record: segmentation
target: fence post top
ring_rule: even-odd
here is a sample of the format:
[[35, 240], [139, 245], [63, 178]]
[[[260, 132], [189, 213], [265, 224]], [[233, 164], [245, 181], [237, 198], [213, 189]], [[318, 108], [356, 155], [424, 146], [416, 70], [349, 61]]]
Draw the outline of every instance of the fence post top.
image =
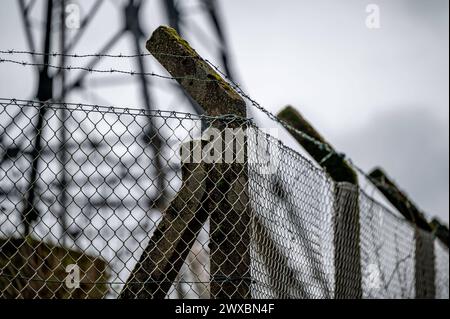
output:
[[232, 114], [246, 118], [246, 104], [240, 95], [203, 59], [199, 55], [174, 29], [166, 26], [160, 26], [155, 30], [146, 44], [146, 48], [179, 83], [187, 92], [203, 109], [207, 115], [214, 116], [218, 116], [226, 114]]
[[277, 114], [282, 115], [280, 114], [287, 115], [291, 114], [293, 115], [302, 117], [299, 111], [295, 109], [292, 105], [287, 105]]
[[408, 220], [418, 227], [426, 231], [431, 232], [432, 228], [425, 215], [413, 202], [398, 186], [387, 174], [381, 167], [376, 167], [370, 171], [369, 176], [375, 184], [376, 187], [381, 190], [384, 195], [404, 216]]
[[341, 155], [336, 152], [332, 146], [294, 107], [288, 105], [277, 114], [277, 118], [287, 123], [295, 129], [305, 134], [319, 143], [323, 145], [327, 145], [328, 149], [324, 149], [311, 141], [300, 135], [293, 130], [289, 129], [288, 130], [292, 135], [313, 158], [316, 162], [324, 168], [335, 182], [347, 182], [354, 185], [358, 185], [358, 176], [356, 172], [345, 160]]
[[379, 178], [383, 178], [383, 179], [387, 178], [387, 174], [386, 173], [382, 168], [377, 166], [376, 168], [375, 166], [369, 174], [370, 177]]

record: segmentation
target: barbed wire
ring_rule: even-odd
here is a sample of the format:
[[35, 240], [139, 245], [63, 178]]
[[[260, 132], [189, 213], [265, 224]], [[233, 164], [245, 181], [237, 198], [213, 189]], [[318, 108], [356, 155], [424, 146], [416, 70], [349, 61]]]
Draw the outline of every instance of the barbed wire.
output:
[[[225, 73], [218, 67], [205, 59], [205, 61], [230, 83], [231, 86], [242, 96], [246, 99], [256, 108], [266, 115], [271, 120], [278, 123], [288, 130], [297, 134], [306, 140], [316, 145], [321, 150], [328, 153], [318, 162], [321, 165], [334, 155], [340, 158], [375, 186], [381, 186], [391, 194], [397, 195], [398, 191], [394, 187], [387, 183], [378, 181], [368, 174], [361, 168], [357, 165], [344, 153], [335, 151], [328, 143], [324, 143], [305, 133], [299, 130], [275, 115], [266, 109], [255, 100], [248, 95], [241, 87], [240, 85], [235, 82]], [[417, 226], [414, 220], [410, 222]], [[410, 201], [406, 204], [410, 205]], [[432, 232], [434, 237], [436, 235]]]
[[172, 57], [181, 58], [202, 59], [198, 56], [186, 55], [181, 55], [166, 53], [146, 53], [126, 54], [120, 53], [114, 54], [88, 53], [84, 54], [68, 53], [52, 52], [50, 53], [21, 50], [10, 49], [8, 50], [0, 50], [0, 54], [8, 54], [12, 55], [16, 54], [20, 55], [41, 56], [63, 57], [76, 58], [87, 58], [91, 57], [102, 58], [104, 57], [109, 58], [132, 58], [150, 56], [167, 56]]
[[[0, 63], [11, 63], [26, 66], [46, 66], [54, 69], [71, 71], [72, 70], [79, 70], [94, 73], [115, 73], [133, 75], [141, 75], [157, 77], [169, 80], [177, 80], [184, 79], [209, 82], [218, 82], [218, 79], [202, 79], [194, 77], [175, 77], [159, 74], [152, 72], [139, 72], [116, 69], [99, 69], [75, 66], [59, 66], [51, 64], [27, 62], [0, 58]], [[315, 144], [321, 149], [333, 153], [329, 146], [298, 130], [280, 119], [260, 105], [257, 101], [253, 99], [242, 89], [240, 85], [231, 79], [217, 66], [208, 60], [204, 59], [206, 63], [213, 67], [219, 74], [226, 78], [237, 91], [254, 106], [268, 116], [272, 120], [279, 123], [286, 128], [293, 131], [309, 141]], [[78, 57], [87, 56], [96, 56], [101, 57], [105, 56], [114, 57], [134, 57], [140, 55], [109, 55], [101, 54], [69, 55], [58, 53], [51, 53], [48, 55], [58, 55]], [[12, 54], [20, 54], [18, 53], [45, 55], [45, 53], [37, 53], [29, 51], [21, 51], [10, 50], [6, 51], [0, 51], [0, 53], [6, 52]], [[343, 157], [343, 153], [338, 153], [339, 157]], [[186, 56], [170, 55], [176, 57], [184, 57]], [[148, 56], [153, 54], [144, 54]]]
[[89, 54], [73, 54], [54, 52], [50, 53], [38, 52], [23, 50], [17, 50], [11, 49], [9, 50], [0, 50], [0, 54], [8, 54], [12, 55], [16, 54], [20, 55], [41, 56], [63, 57], [80, 58], [96, 57], [99, 58], [105, 57], [112, 58], [132, 58], [146, 56], [152, 55], [149, 53], [127, 54], [117, 53], [119, 54], [101, 54], [97, 53]]
[[69, 71], [76, 70], [85, 71], [91, 73], [96, 73], [123, 74], [132, 76], [137, 75], [151, 76], [168, 80], [180, 80], [180, 79], [197, 81], [206, 82], [216, 82], [216, 79], [202, 79], [190, 76], [182, 77], [176, 77], [168, 76], [152, 72], [141, 72], [130, 70], [112, 69], [114, 68], [106, 69], [100, 69], [88, 67], [76, 66], [61, 66], [48, 63], [38, 63], [8, 59], [0, 58], [0, 63], [8, 63], [20, 65], [24, 66], [45, 67], [52, 68], [52, 69]]
[[[328, 152], [328, 155], [321, 161], [324, 161], [336, 153], [340, 158], [345, 158], [345, 154], [335, 152], [326, 144], [319, 141], [299, 130], [298, 130], [279, 118], [259, 104], [256, 100], [252, 99], [241, 87], [239, 84], [234, 81], [216, 65], [206, 59], [203, 60], [212, 67], [222, 76], [246, 99], [255, 107], [265, 114], [270, 120], [277, 122], [286, 128], [298, 134], [303, 138], [313, 143], [322, 150]], [[186, 79], [193, 80], [200, 80], [210, 82], [217, 82], [217, 79], [201, 79], [193, 77], [175, 77], [163, 75], [152, 72], [143, 72], [128, 71], [116, 69], [109, 69], [111, 70], [88, 68], [86, 67], [58, 66], [50, 64], [38, 63], [34, 63], [0, 58], [0, 63], [5, 62], [17, 64], [25, 66], [46, 66], [60, 70], [79, 70], [97, 73], [116, 73], [132, 75], [142, 75], [158, 77], [170, 80]], [[153, 54], [149, 53], [129, 54], [99, 54], [95, 53], [91, 54], [67, 54], [55, 52], [51, 53], [46, 53], [12, 49], [8, 50], [0, 50], [0, 53], [15, 54], [22, 54], [43, 56], [47, 55], [52, 56], [60, 56], [78, 58], [91, 57], [130, 58], [144, 56], [151, 56], [164, 55], [174, 57], [186, 58], [186, 57], [199, 59], [199, 57], [179, 55], [175, 55], [163, 53], [157, 53]]]
[[[339, 157], [375, 186], [381, 186], [392, 194], [398, 194], [397, 190], [387, 183], [381, 182], [373, 178], [357, 165], [344, 153], [335, 151], [329, 144], [320, 141], [287, 123], [265, 108], [242, 89], [241, 85], [237, 83], [232, 79], [216, 65], [209, 60], [196, 56], [175, 55], [164, 53], [112, 54], [100, 54], [96, 53], [88, 54], [68, 54], [55, 52], [51, 53], [46, 53], [22, 50], [17, 50], [12, 49], [8, 50], [0, 50], [1, 54], [20, 54], [36, 56], [42, 56], [46, 55], [53, 56], [60, 56], [76, 58], [96, 57], [99, 58], [105, 57], [112, 58], [131, 58], [143, 56], [155, 56], [162, 55], [180, 58], [202, 59], [224, 78], [242, 97], [251, 103], [251, 105], [266, 115], [271, 120], [279, 124], [289, 131], [293, 132], [302, 138], [316, 145], [319, 149], [327, 153], [318, 164], [322, 164], [333, 156]], [[175, 77], [168, 75], [164, 75], [152, 72], [139, 72], [116, 69], [98, 69], [86, 67], [72, 66], [59, 66], [51, 64], [37, 63], [0, 58], [0, 63], [11, 63], [26, 66], [45, 66], [56, 69], [69, 71], [74, 70], [86, 71], [92, 73], [114, 73], [132, 75], [138, 75], [151, 76], [168, 80], [180, 80], [184, 79], [197, 81], [212, 82], [218, 82], [216, 78], [208, 79], [202, 79], [191, 76], [185, 77]]]

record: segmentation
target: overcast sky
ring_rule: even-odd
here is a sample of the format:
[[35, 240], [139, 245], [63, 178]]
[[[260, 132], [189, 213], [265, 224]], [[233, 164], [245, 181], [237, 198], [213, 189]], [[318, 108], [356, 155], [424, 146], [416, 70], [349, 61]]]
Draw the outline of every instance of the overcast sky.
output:
[[[371, 1], [351, 0], [337, 1], [329, 0], [307, 1], [246, 1], [221, 1], [236, 65], [248, 91], [260, 102], [275, 112], [287, 104], [295, 106], [340, 150], [344, 152], [363, 168], [369, 170], [380, 164], [423, 210], [448, 222], [449, 202], [449, 79], [448, 0], [403, 0]], [[380, 29], [367, 29], [365, 22], [367, 15], [366, 6], [371, 3], [378, 4], [380, 11]]]
[[[272, 112], [276, 112], [288, 104], [292, 104], [338, 149], [344, 152], [366, 171], [380, 164], [425, 212], [448, 222], [449, 216], [449, 79], [448, 0], [388, 0], [368, 1], [356, 0], [272, 1], [250, 0], [219, 0], [222, 20], [233, 56], [233, 64], [239, 79], [251, 96]], [[119, 86], [105, 88], [97, 85], [103, 78], [91, 77], [87, 93], [69, 95], [69, 101], [87, 100], [96, 103], [105, 103], [138, 107], [142, 104], [135, 82], [128, 77], [118, 77]], [[122, 24], [118, 5], [124, 1], [109, 0], [103, 5], [97, 17], [74, 53], [91, 53], [99, 51], [100, 44], [115, 32]], [[31, 69], [12, 65], [0, 64], [0, 97], [32, 98], [35, 93], [35, 72]], [[28, 49], [16, 0], [5, 0], [0, 3], [1, 49]], [[158, 0], [147, 0], [141, 16], [145, 32], [149, 35], [158, 25], [167, 23]], [[202, 55], [215, 59], [214, 51], [204, 37], [186, 31], [185, 35]], [[380, 10], [380, 29], [369, 29], [366, 25], [366, 5], [377, 4]], [[39, 36], [44, 1], [38, 0], [33, 12], [35, 28], [35, 36]], [[136, 69], [131, 62], [113, 60], [98, 65], [107, 68]], [[154, 101], [162, 109], [172, 107], [167, 93], [154, 93]], [[112, 49], [112, 53], [130, 53], [130, 39], [124, 38]], [[200, 28], [206, 25], [200, 13], [193, 12], [188, 19], [197, 21]], [[180, 6], [195, 8], [195, 0], [179, 1]], [[80, 1], [82, 15], [86, 13], [91, 2]], [[254, 114], [265, 127], [273, 125], [261, 116]], [[294, 142], [281, 132], [284, 141], [295, 147]], [[157, 68], [155, 61], [147, 61], [148, 67]], [[81, 63], [70, 61], [73, 66]]]

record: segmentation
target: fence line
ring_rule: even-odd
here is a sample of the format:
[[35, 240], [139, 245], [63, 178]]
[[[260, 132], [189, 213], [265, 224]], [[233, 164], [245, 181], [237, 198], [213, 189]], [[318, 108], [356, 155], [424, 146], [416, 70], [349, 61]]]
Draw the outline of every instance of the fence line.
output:
[[[241, 89], [240, 85], [235, 82], [231, 79], [218, 67], [205, 58], [204, 61], [208, 64], [231, 84], [234, 89], [245, 98], [250, 101], [252, 105], [264, 113], [272, 120], [280, 124], [288, 130], [317, 145], [320, 149], [328, 152], [319, 162], [319, 164], [326, 161], [332, 156], [337, 156], [341, 158], [351, 165], [358, 173], [362, 175], [374, 185], [383, 188], [386, 192], [390, 192], [394, 197], [399, 191], [390, 184], [375, 178], [360, 168], [349, 158], [343, 153], [337, 152], [326, 143], [323, 143], [319, 140], [296, 128], [283, 119], [273, 114], [264, 108]], [[107, 70], [103, 70], [81, 67], [73, 67], [69, 66], [65, 67], [39, 63], [31, 63], [0, 58], [0, 62], [8, 62], [28, 66], [47, 66], [58, 69], [71, 70], [81, 70], [89, 72], [106, 73], [118, 73], [132, 75], [144, 75], [157, 77], [169, 80], [192, 80], [206, 82], [219, 82], [214, 78], [200, 79], [194, 76], [176, 77], [163, 75], [152, 72], [144, 72], [146, 73], [113, 69]], [[0, 53], [7, 54], [22, 54], [42, 56], [48, 55], [53, 56], [76, 57], [74, 58], [94, 57], [99, 58], [103, 57], [120, 58], [132, 58], [141, 56], [170, 57], [183, 59], [187, 58], [195, 60], [202, 59], [198, 56], [166, 53], [162, 52], [133, 54], [128, 55], [118, 54], [64, 54], [55, 52], [47, 54], [38, 52], [13, 50], [0, 50]], [[423, 228], [422, 218], [418, 222], [420, 223], [419, 227]]]
[[[280, 161], [276, 175], [267, 175], [262, 174], [258, 167], [250, 166], [249, 185], [251, 204], [256, 215], [251, 224], [256, 226], [251, 244], [252, 252], [251, 276], [247, 277], [239, 276], [243, 280], [253, 278], [251, 285], [252, 296], [265, 298], [277, 296], [282, 298], [293, 297], [315, 297], [334, 296], [333, 281], [332, 276], [334, 267], [330, 262], [333, 256], [332, 243], [328, 230], [331, 232], [333, 204], [332, 193], [333, 185], [325, 172], [308, 162], [299, 154], [264, 132], [260, 132], [252, 123], [248, 123], [249, 128], [253, 133], [249, 136], [250, 159], [263, 158], [266, 151], [270, 152], [270, 157]], [[124, 146], [128, 148], [124, 157], [136, 157], [139, 163], [141, 157], [150, 159], [152, 155], [146, 155], [142, 151], [136, 152], [139, 148], [139, 132], [145, 128], [147, 117], [160, 118], [164, 125], [159, 131], [178, 136], [176, 143], [169, 147], [174, 153], [176, 148], [184, 139], [180, 137], [179, 130], [188, 136], [194, 137], [193, 128], [200, 134], [203, 121], [218, 121], [229, 123], [235, 121], [228, 116], [225, 120], [218, 117], [179, 114], [172, 112], [166, 112], [166, 116], [162, 116], [163, 112], [144, 113], [137, 111], [105, 108], [105, 112], [90, 106], [80, 107], [69, 108], [68, 124], [72, 129], [71, 139], [74, 142], [81, 141], [87, 137], [79, 125], [89, 124], [93, 128], [86, 131], [93, 137], [102, 136], [106, 143], [107, 149], [87, 149], [84, 145], [78, 150], [72, 151], [70, 165], [78, 164], [80, 168], [68, 172], [73, 176], [71, 184], [68, 185], [69, 197], [76, 206], [70, 205], [69, 216], [82, 215], [75, 218], [75, 224], [70, 224], [71, 227], [76, 226], [85, 227], [81, 236], [68, 241], [86, 253], [103, 255], [110, 265], [112, 274], [116, 272], [119, 279], [107, 280], [90, 280], [85, 283], [96, 282], [98, 287], [103, 286], [99, 283], [109, 282], [114, 287], [110, 293], [113, 298], [125, 284], [127, 275], [122, 271], [122, 259], [133, 263], [140, 254], [129, 242], [125, 246], [114, 244], [114, 237], [127, 239], [128, 235], [120, 235], [120, 225], [132, 225], [134, 205], [123, 207], [116, 207], [110, 204], [115, 198], [134, 200], [129, 194], [134, 194], [137, 200], [141, 195], [136, 191], [146, 184], [142, 179], [130, 184], [124, 179], [116, 185], [102, 207], [92, 208], [94, 215], [102, 214], [106, 221], [122, 216], [116, 226], [102, 226], [101, 219], [95, 219], [88, 222], [83, 215], [89, 216], [89, 205], [95, 198], [84, 198], [101, 191], [102, 187], [108, 187], [106, 180], [97, 182], [92, 177], [109, 175], [105, 170], [109, 166], [94, 168], [97, 163], [102, 163], [95, 157], [110, 153], [114, 154]], [[402, 296], [399, 288], [406, 284], [398, 277], [409, 276], [414, 239], [408, 240], [413, 232], [407, 222], [389, 211], [377, 202], [368, 199], [367, 195], [361, 194], [361, 210], [363, 214], [361, 222], [364, 228], [362, 241], [363, 279], [363, 292], [365, 297], [376, 296]], [[55, 167], [58, 163], [54, 153], [57, 148], [53, 146], [58, 142], [56, 134], [57, 116], [63, 107], [48, 106], [48, 119], [44, 128], [47, 153], [41, 160], [49, 166], [42, 172], [39, 182], [42, 196], [54, 192], [50, 186], [51, 171], [59, 171]], [[46, 242], [53, 242], [52, 238], [60, 238], [59, 232], [55, 227], [50, 228], [54, 223], [48, 221], [58, 216], [55, 205], [60, 205], [56, 200], [39, 203], [40, 208], [49, 211], [34, 223], [33, 237], [41, 238]], [[11, 233], [7, 230], [14, 225], [20, 226], [15, 217], [20, 208], [13, 196], [0, 195], [0, 203], [4, 206], [9, 217], [0, 221], [1, 236], [18, 235], [17, 230]], [[4, 161], [0, 166], [2, 189], [6, 188], [8, 179], [13, 187], [20, 187], [10, 167], [26, 167], [26, 155], [18, 155], [14, 157], [4, 154], [3, 159], [9, 159], [9, 164]], [[195, 262], [191, 262], [182, 266], [188, 269], [180, 272], [183, 274], [181, 286], [198, 285], [218, 278], [196, 280], [188, 273], [193, 270]], [[371, 276], [383, 282], [382, 277], [385, 277], [384, 289], [386, 294], [374, 294], [371, 281]], [[4, 138], [2, 145], [8, 145], [8, 139], [18, 141], [17, 136], [26, 136], [26, 130], [10, 131]], [[130, 228], [133, 232], [129, 240], [140, 242], [144, 238], [138, 223]], [[96, 251], [95, 247], [102, 248], [101, 239], [93, 235], [102, 233], [108, 241], [107, 249], [116, 253], [110, 256], [108, 252]], [[2, 119], [12, 108], [19, 109], [23, 104], [27, 108], [32, 107], [27, 103], [14, 102], [11, 106], [0, 103], [4, 109]], [[120, 175], [120, 171], [115, 171], [114, 167], [120, 153], [116, 153], [116, 159], [107, 157], [102, 161], [111, 166], [112, 173]], [[126, 133], [131, 139], [121, 134], [120, 143], [114, 142], [115, 133], [126, 123]], [[318, 270], [318, 275], [307, 275], [318, 261], [326, 270]], [[436, 287], [446, 287], [445, 283], [438, 280], [445, 277], [439, 268]], [[414, 287], [404, 286], [404, 296], [414, 296]], [[396, 240], [389, 237], [396, 233], [395, 227], [405, 228], [403, 236], [400, 232]], [[194, 297], [199, 288], [187, 288], [187, 296]], [[157, 215], [150, 223], [150, 232], [159, 222]], [[401, 242], [397, 252], [389, 247], [397, 240]], [[168, 181], [173, 188], [172, 193], [176, 192], [178, 181]], [[108, 227], [113, 227], [113, 238], [105, 232]], [[312, 287], [310, 291], [302, 287], [305, 280]], [[381, 223], [373, 221], [381, 214], [383, 218]], [[127, 253], [121, 257], [112, 257], [122, 251]], [[136, 163], [127, 169], [132, 171], [138, 168]], [[284, 264], [278, 264], [282, 255], [285, 259]], [[302, 247], [308, 244], [312, 246], [305, 251]], [[169, 297], [174, 296], [174, 291], [168, 291]], [[378, 249], [373, 249], [373, 243], [378, 243]], [[373, 269], [378, 259], [381, 265]], [[78, 195], [77, 187], [85, 192]], [[199, 272], [204, 275], [209, 270], [205, 269]], [[439, 295], [447, 295], [440, 288]], [[207, 250], [205, 241], [200, 246]], [[259, 242], [263, 247], [252, 246]], [[321, 285], [316, 281], [322, 276]], [[392, 225], [385, 230], [383, 225]], [[130, 264], [123, 269], [132, 269]], [[267, 230], [263, 232], [257, 232], [262, 228]], [[442, 260], [442, 254], [442, 250], [438, 260]], [[392, 269], [388, 266], [392, 259]], [[273, 182], [275, 176], [279, 182]], [[88, 157], [92, 162], [85, 162]], [[375, 251], [380, 251], [378, 258]], [[441, 262], [438, 267], [446, 265]], [[29, 115], [31, 120], [36, 116]], [[269, 234], [269, 238], [261, 236]], [[0, 277], [5, 275], [4, 269]], [[283, 275], [291, 272], [291, 276]], [[41, 275], [45, 282], [47, 278]], [[107, 136], [103, 132], [110, 132]], [[19, 191], [19, 198], [23, 191]], [[256, 223], [263, 223], [259, 227]], [[15, 276], [16, 282], [20, 278]], [[199, 256], [207, 252], [201, 252]], [[175, 127], [179, 128], [172, 132]]]
[[[337, 152], [326, 143], [322, 142], [289, 124], [287, 121], [275, 115], [266, 109], [244, 91], [242, 89], [240, 85], [231, 79], [216, 65], [211, 62], [207, 59], [203, 59], [198, 56], [173, 54], [160, 52], [150, 53], [128, 54], [100, 54], [96, 53], [90, 54], [66, 54], [55, 52], [46, 54], [46, 53], [12, 49], [8, 50], [0, 50], [0, 53], [7, 54], [22, 54], [42, 56], [48, 55], [51, 56], [58, 56], [78, 58], [91, 57], [131, 58], [143, 56], [153, 56], [155, 57], [162, 56], [178, 58], [182, 59], [187, 58], [195, 60], [202, 59], [223, 77], [228, 81], [228, 82], [241, 96], [250, 101], [253, 106], [265, 114], [271, 120], [280, 124], [288, 130], [317, 145], [319, 148], [328, 152], [319, 162], [320, 163], [328, 160], [330, 156], [337, 156], [348, 162], [358, 173], [362, 175], [373, 184], [381, 186], [387, 191], [393, 194], [397, 194], [397, 188], [392, 188], [389, 184], [372, 177], [352, 161], [345, 153]], [[214, 78], [203, 79], [193, 76], [178, 77], [168, 76], [151, 72], [140, 72], [112, 69], [96, 69], [84, 67], [59, 66], [40, 63], [30, 63], [26, 62], [0, 58], [0, 63], [12, 63], [27, 66], [47, 66], [58, 69], [67, 70], [79, 70], [96, 73], [118, 73], [132, 75], [139, 75], [152, 76], [168, 80], [191, 80], [205, 82], [218, 82], [221, 81]]]
[[[117, 69], [97, 69], [88, 67], [68, 66], [63, 66], [55, 65], [47, 63], [38, 63], [6, 59], [1, 58], [0, 63], [9, 63], [16, 64], [24, 66], [28, 66], [47, 67], [58, 70], [64, 70], [68, 71], [77, 70], [85, 71], [91, 73], [101, 73], [120, 74], [124, 74], [134, 76], [140, 75], [151, 76], [163, 79], [172, 80], [176, 80], [177, 78], [167, 76], [159, 74], [152, 72], [147, 72], [129, 71]], [[188, 76], [183, 79], [198, 81], [211, 82], [217, 81], [213, 79], [203, 79], [201, 80], [197, 78]]]
[[[351, 165], [358, 173], [362, 175], [374, 185], [381, 188], [395, 196], [399, 191], [390, 184], [375, 178], [360, 168], [349, 158], [343, 153], [337, 152], [326, 143], [323, 143], [319, 140], [292, 126], [285, 120], [273, 114], [262, 106], [243, 91], [239, 84], [230, 79], [220, 68], [205, 58], [204, 61], [208, 64], [231, 84], [233, 88], [254, 106], [265, 114], [272, 120], [280, 124], [288, 130], [317, 145], [320, 149], [329, 152], [319, 162], [319, 164], [327, 160], [332, 156], [337, 156], [341, 158]], [[45, 54], [47, 53], [11, 49], [9, 50], [0, 50], [0, 53], [13, 55], [16, 54], [25, 54], [35, 56], [58, 56], [78, 58], [93, 57], [99, 58], [103, 57], [120, 58], [132, 58], [141, 56], [170, 57], [183, 59], [187, 58], [195, 60], [203, 59], [198, 56], [185, 54], [175, 54], [164, 52], [145, 53], [133, 54], [76, 54], [64, 54], [56, 52]], [[169, 80], [192, 80], [206, 82], [219, 82], [216, 78], [200, 79], [194, 76], [176, 77], [163, 75], [152, 72], [144, 72], [146, 73], [113, 69], [107, 70], [103, 70], [81, 67], [73, 67], [69, 66], [65, 67], [39, 63], [31, 63], [0, 58], [0, 62], [7, 62], [29, 66], [47, 66], [58, 69], [71, 70], [81, 70], [89, 72], [106, 73], [118, 73], [132, 75], [144, 75], [157, 77]], [[419, 227], [424, 228], [423, 218], [418, 221], [420, 223]], [[430, 230], [425, 227], [425, 230]]]
[[[62, 283], [65, 276], [63, 266], [75, 262], [90, 281], [82, 281], [82, 297], [161, 298], [197, 296], [219, 298], [268, 298], [429, 297], [427, 286], [436, 289], [436, 296], [448, 296], [448, 266], [442, 260], [448, 259], [448, 251], [436, 249], [431, 262], [423, 258], [436, 244], [434, 233], [429, 233], [430, 241], [424, 250], [416, 233], [421, 224], [397, 218], [357, 187], [331, 177], [330, 162], [347, 164], [390, 193], [398, 192], [393, 185], [366, 174], [319, 136], [269, 112], [244, 92], [214, 65], [198, 56], [173, 30], [163, 27], [156, 30], [146, 47], [169, 72], [170, 76], [113, 69], [109, 71], [80, 67], [54, 67], [96, 72], [120, 73], [154, 76], [177, 81], [205, 111], [207, 115], [194, 115], [179, 112], [147, 111], [84, 104], [21, 100], [0, 98], [2, 120], [11, 119], [7, 124], [0, 122], [2, 158], [0, 162], [0, 203], [4, 214], [0, 223], [0, 277], [0, 297], [22, 296], [49, 297], [73, 296], [67, 287], [49, 287], [50, 283]], [[278, 140], [260, 130], [245, 114], [245, 103], [241, 97], [291, 132], [321, 151], [316, 159], [326, 170], [320, 169]], [[20, 207], [26, 207], [26, 176], [32, 142], [25, 132], [37, 115], [24, 113], [26, 108], [48, 110], [40, 119], [44, 124], [40, 129], [44, 144], [38, 155], [41, 165], [35, 187], [39, 198], [31, 217]], [[81, 146], [72, 151], [67, 165], [60, 162], [56, 151], [62, 109], [68, 112], [65, 122], [70, 132], [70, 143]], [[164, 142], [179, 141], [156, 151], [147, 148], [150, 137], [144, 131], [150, 124]], [[162, 174], [154, 163], [155, 155], [162, 158], [165, 169], [175, 168], [164, 181], [164, 189], [155, 188], [153, 177]], [[168, 206], [158, 211], [141, 201], [159, 197], [157, 192], [163, 192]], [[223, 159], [231, 152], [233, 160], [242, 153], [243, 162], [210, 162], [211, 152]], [[58, 181], [61, 170], [72, 176], [69, 184], [63, 185]], [[52, 67], [52, 65], [0, 59], [0, 62]], [[20, 233], [24, 217], [32, 227], [30, 235]], [[199, 163], [183, 162], [183, 152], [192, 160], [201, 149]], [[68, 192], [69, 202], [62, 202], [57, 189]], [[24, 51], [7, 50], [0, 53], [40, 55]], [[96, 196], [104, 201], [103, 207], [92, 205]], [[437, 273], [432, 276], [417, 277], [419, 267], [423, 273]], [[62, 245], [60, 239], [70, 237], [71, 246]], [[40, 277], [44, 285], [35, 285], [34, 273]], [[66, 220], [72, 221], [67, 229], [58, 229]], [[87, 147], [82, 141], [92, 141], [94, 135], [98, 141]], [[239, 136], [239, 128], [246, 132], [242, 140]], [[129, 158], [133, 164], [129, 167], [123, 165]], [[18, 115], [27, 118], [29, 122], [19, 121]], [[123, 203], [121, 207], [112, 205], [113, 201]], [[348, 242], [355, 246], [349, 254]], [[107, 57], [93, 55], [72, 57]], [[101, 284], [121, 287], [105, 288]], [[103, 280], [112, 276], [114, 281]]]

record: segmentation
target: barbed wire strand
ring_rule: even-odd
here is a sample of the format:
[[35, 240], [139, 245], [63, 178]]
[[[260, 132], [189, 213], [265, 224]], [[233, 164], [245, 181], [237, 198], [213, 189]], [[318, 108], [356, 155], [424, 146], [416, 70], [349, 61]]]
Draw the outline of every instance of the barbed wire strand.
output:
[[218, 80], [214, 79], [202, 79], [190, 76], [182, 77], [176, 77], [168, 76], [152, 72], [141, 72], [130, 70], [112, 69], [114, 68], [106, 69], [100, 69], [88, 67], [76, 66], [61, 66], [48, 63], [38, 63], [8, 59], [0, 58], [0, 63], [8, 63], [20, 65], [24, 66], [43, 67], [47, 67], [52, 69], [70, 71], [74, 70], [85, 71], [91, 73], [107, 73], [114, 74], [112, 73], [131, 75], [131, 76], [138, 75], [151, 76], [168, 80], [178, 80], [183, 79], [196, 81], [209, 82], [214, 82]]
[[[306, 140], [316, 145], [321, 150], [327, 152], [327, 155], [320, 161], [320, 165], [334, 155], [339, 157], [347, 163], [374, 185], [383, 187], [393, 194], [397, 194], [397, 190], [387, 183], [381, 183], [373, 178], [351, 160], [345, 153], [337, 152], [327, 144], [322, 142], [299, 130], [276, 116], [265, 108], [242, 89], [240, 85], [230, 78], [216, 65], [207, 59], [202, 59], [207, 63], [217, 72], [226, 79], [229, 83], [241, 96], [247, 100], [256, 108], [267, 116], [271, 120], [281, 125], [286, 129], [297, 134]], [[0, 58], [0, 63], [11, 63], [26, 66], [46, 66], [54, 69], [71, 71], [76, 70], [86, 71], [92, 73], [117, 73], [122, 74], [151, 76], [168, 80], [179, 80], [184, 79], [208, 82], [217, 82], [217, 79], [202, 79], [194, 77], [174, 77], [151, 72], [139, 72], [116, 69], [98, 69], [75, 66], [59, 66], [50, 64], [36, 63]], [[186, 58], [201, 59], [200, 57], [177, 55], [162, 53], [157, 53], [153, 54], [149, 53], [127, 54], [99, 54], [95, 53], [91, 54], [65, 54], [56, 52], [48, 53], [9, 49], [11, 50], [0, 50], [0, 54], [20, 54], [44, 56], [45, 55], [77, 58], [96, 57], [100, 58], [104, 57], [113, 58], [132, 58], [142, 56], [153, 56], [162, 55], [180, 58]]]
[[190, 56], [184, 55], [178, 55], [166, 53], [158, 53], [154, 54], [148, 53], [126, 54], [119, 53], [115, 54], [102, 54], [98, 53], [78, 54], [74, 54], [54, 52], [49, 53], [28, 51], [24, 50], [17, 50], [12, 49], [8, 50], [0, 50], [0, 54], [20, 55], [43, 56], [63, 57], [78, 58], [84, 58], [95, 57], [100, 58], [104, 57], [109, 58], [130, 58], [159, 55], [166, 56], [184, 58], [188, 58], [199, 59], [199, 57]]

